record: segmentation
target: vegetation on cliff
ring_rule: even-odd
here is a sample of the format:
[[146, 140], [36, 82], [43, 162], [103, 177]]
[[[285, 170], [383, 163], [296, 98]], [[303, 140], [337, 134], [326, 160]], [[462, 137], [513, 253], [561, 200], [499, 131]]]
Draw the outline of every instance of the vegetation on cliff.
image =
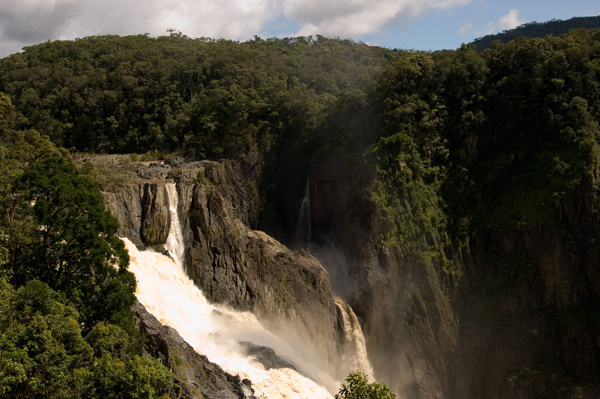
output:
[[335, 396], [335, 399], [395, 399], [396, 397], [393, 392], [390, 391], [386, 384], [375, 382], [370, 384], [367, 377], [363, 372], [358, 371], [349, 374], [345, 381], [347, 384], [343, 384], [339, 391]]

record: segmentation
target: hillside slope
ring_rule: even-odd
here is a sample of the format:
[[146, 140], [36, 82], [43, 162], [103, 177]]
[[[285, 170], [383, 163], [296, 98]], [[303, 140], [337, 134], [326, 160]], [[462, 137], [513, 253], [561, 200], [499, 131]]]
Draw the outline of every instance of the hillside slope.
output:
[[494, 41], [498, 40], [504, 44], [518, 37], [537, 38], [543, 38], [547, 36], [557, 36], [566, 33], [572, 29], [577, 29], [581, 28], [590, 29], [595, 29], [600, 28], [600, 16], [591, 16], [589, 17], [576, 17], [566, 20], [552, 20], [544, 22], [532, 22], [521, 25], [513, 29], [506, 30], [500, 33], [483, 36], [475, 39], [472, 43], [479, 52], [489, 47]]

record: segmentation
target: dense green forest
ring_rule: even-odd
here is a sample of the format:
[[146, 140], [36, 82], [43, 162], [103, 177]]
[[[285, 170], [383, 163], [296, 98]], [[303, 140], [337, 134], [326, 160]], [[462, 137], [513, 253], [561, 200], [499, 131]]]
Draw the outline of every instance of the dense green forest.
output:
[[168, 37], [151, 38], [144, 36], [118, 37], [114, 36], [92, 37], [69, 42], [52, 42], [26, 48], [24, 52], [5, 58], [0, 67], [1, 90], [10, 96], [17, 107], [27, 118], [27, 125], [44, 132], [58, 145], [80, 151], [112, 153], [141, 152], [156, 149], [164, 152], [180, 151], [195, 158], [236, 156], [245, 152], [252, 146], [261, 151], [289, 132], [314, 128], [323, 111], [331, 106], [336, 94], [355, 91], [357, 82], [373, 80], [374, 65], [382, 61], [387, 50], [345, 41], [305, 38], [278, 40], [256, 40], [243, 43], [224, 40], [194, 39], [175, 34]]
[[[192, 39], [180, 34], [157, 38], [108, 36], [42, 43], [0, 60], [1, 121], [0, 184], [2, 269], [0, 307], [0, 397], [111, 397], [115, 391], [135, 392], [131, 397], [154, 397], [172, 390], [172, 376], [155, 362], [138, 356], [141, 339], [132, 324], [131, 307], [136, 280], [126, 269], [128, 261], [122, 242], [115, 237], [116, 224], [106, 211], [93, 172], [75, 167], [68, 150], [92, 153], [154, 153], [163, 157], [234, 159], [253, 154], [265, 160], [265, 189], [274, 199], [289, 194], [289, 185], [303, 176], [303, 168], [314, 154], [341, 154], [351, 167], [374, 176], [370, 192], [379, 209], [388, 217], [378, 244], [397, 249], [400, 255], [435, 270], [451, 288], [460, 276], [452, 259], [471, 240], [478, 241], [486, 228], [525, 229], [552, 217], [557, 203], [580, 191], [595, 192], [600, 138], [600, 30], [576, 29], [558, 37], [522, 38], [478, 52], [474, 45], [434, 52], [394, 51], [345, 40], [307, 37], [236, 42], [224, 40]], [[278, 185], [284, 175], [298, 178]]]
[[149, 398], [173, 391], [173, 376], [156, 360], [138, 356], [144, 337], [134, 328], [131, 309], [134, 302], [135, 278], [127, 269], [129, 258], [122, 242], [115, 235], [117, 223], [106, 210], [97, 182], [87, 174], [77, 170], [68, 152], [58, 147], [34, 130], [14, 130], [15, 123], [21, 118], [6, 95], [0, 97], [0, 207], [3, 216], [0, 227], [0, 398], [115, 398], [120, 396]]
[[475, 39], [472, 43], [479, 52], [489, 47], [494, 41], [499, 40], [503, 43], [506, 43], [521, 36], [529, 38], [543, 38], [547, 36], [558, 36], [567, 32], [573, 29], [583, 28], [590, 29], [595, 29], [600, 28], [600, 16], [592, 17], [575, 17], [568, 20], [552, 20], [544, 22], [529, 22], [512, 29], [506, 30], [502, 32], [495, 34], [486, 35], [482, 37]]

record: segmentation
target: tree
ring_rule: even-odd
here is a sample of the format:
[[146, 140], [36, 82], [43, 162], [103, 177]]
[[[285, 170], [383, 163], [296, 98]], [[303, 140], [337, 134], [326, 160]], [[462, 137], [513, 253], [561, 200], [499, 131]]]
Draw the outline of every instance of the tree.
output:
[[10, 266], [13, 274], [12, 281], [19, 286], [32, 279], [38, 279], [47, 283], [52, 289], [64, 292], [82, 314], [82, 320], [87, 331], [101, 320], [118, 321], [113, 319], [119, 312], [130, 307], [134, 302], [135, 281], [134, 276], [126, 270], [129, 259], [123, 243], [116, 235], [118, 224], [106, 209], [98, 185], [91, 177], [79, 172], [71, 160], [60, 156], [52, 156], [41, 161], [24, 171], [15, 184], [15, 190], [22, 193], [19, 209], [21, 219], [30, 219], [33, 223], [27, 241], [13, 250]]
[[71, 306], [60, 303], [62, 296], [40, 281], [31, 280], [17, 290], [0, 277], [0, 399], [40, 398], [139, 398], [152, 399], [164, 394], [173, 393], [173, 375], [155, 359], [142, 357], [128, 352], [127, 348], [130, 344], [127, 333], [116, 325], [98, 323], [85, 338], [78, 323], [79, 313]]
[[369, 383], [367, 377], [364, 373], [358, 371], [349, 374], [345, 381], [348, 385], [343, 384], [339, 392], [335, 395], [335, 399], [395, 399], [396, 397], [394, 393], [390, 390], [386, 384], [376, 382], [374, 383]]

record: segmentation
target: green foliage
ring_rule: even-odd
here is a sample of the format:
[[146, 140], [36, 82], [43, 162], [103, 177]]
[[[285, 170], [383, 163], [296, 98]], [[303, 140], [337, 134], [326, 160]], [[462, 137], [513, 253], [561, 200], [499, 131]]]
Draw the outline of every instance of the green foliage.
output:
[[[93, 171], [78, 172], [67, 151], [57, 148], [45, 137], [33, 130], [23, 131], [13, 130], [13, 120], [20, 118], [5, 95], [0, 95], [0, 244], [0, 391], [0, 398], [90, 398], [121, 397], [153, 398], [173, 391], [173, 376], [154, 359], [140, 358], [137, 354], [143, 342], [141, 333], [134, 328], [131, 307], [134, 301], [135, 278], [127, 269], [129, 258], [122, 241], [115, 236], [118, 225], [106, 210]], [[114, 374], [107, 380], [108, 370]]]
[[[389, 198], [401, 200], [394, 208], [401, 206], [403, 196], [413, 209], [423, 203], [430, 212], [442, 208], [457, 243], [464, 242], [465, 232], [482, 231], [486, 226], [495, 225], [505, 228], [528, 228], [552, 217], [557, 204], [583, 186], [589, 191], [593, 180], [592, 173], [598, 163], [599, 114], [598, 71], [594, 66], [600, 57], [599, 32], [580, 30], [561, 37], [527, 40], [522, 38], [502, 46], [497, 46], [479, 54], [466, 45], [455, 51], [408, 54], [400, 57], [385, 70], [380, 81], [378, 100], [382, 108], [383, 127], [378, 149], [381, 183], [389, 194], [394, 186], [397, 192]], [[430, 216], [425, 218], [436, 222], [419, 229], [426, 231], [443, 228], [443, 219]], [[426, 198], [407, 198], [411, 183], [418, 185], [422, 181], [421, 187], [414, 191]], [[405, 231], [417, 231], [407, 225]]]
[[123, 243], [115, 236], [118, 226], [115, 219], [106, 211], [97, 183], [88, 176], [80, 174], [72, 162], [62, 157], [49, 157], [28, 168], [17, 180], [15, 190], [21, 193], [19, 209], [20, 218], [31, 220], [33, 228], [28, 233], [28, 240], [17, 248], [11, 249], [13, 254], [10, 261], [14, 282], [20, 286], [30, 279], [39, 279], [46, 282], [54, 289], [64, 292], [81, 310], [85, 325], [91, 326], [101, 320], [108, 320], [121, 309], [131, 307], [134, 297], [135, 281], [132, 274], [126, 270], [129, 258]]
[[202, 169], [197, 172], [197, 176], [195, 180], [196, 183], [200, 185], [204, 185], [208, 182], [207, 178], [203, 169]]
[[4, 280], [0, 278], [0, 398], [110, 398], [122, 397], [153, 398], [172, 389], [174, 376], [155, 360], [130, 354], [126, 349], [130, 344], [127, 333], [116, 326], [99, 324], [83, 339], [78, 321], [79, 314], [72, 306], [60, 303], [60, 296], [40, 281], [32, 280], [17, 290]]
[[203, 38], [193, 39], [183, 36], [151, 38], [145, 35], [124, 37], [110, 36], [91, 37], [70, 41], [56, 41], [28, 47], [21, 53], [0, 60], [0, 90], [8, 94], [27, 119], [21, 122], [22, 126], [33, 127], [48, 134], [56, 144], [86, 152], [143, 153], [147, 151], [178, 150], [197, 158], [213, 158], [236, 157], [249, 151], [266, 150], [288, 133], [314, 129], [318, 123], [319, 111], [332, 95], [353, 86], [356, 81], [370, 79], [384, 50], [349, 41], [319, 37], [253, 40], [244, 43]]
[[147, 152], [139, 157], [139, 161], [151, 161], [164, 159], [160, 151], [156, 149]]
[[394, 393], [390, 391], [386, 384], [376, 382], [374, 383], [369, 383], [367, 377], [364, 373], [358, 371], [349, 374], [345, 381], [347, 383], [343, 384], [339, 391], [335, 396], [335, 399], [395, 399], [396, 397]]

